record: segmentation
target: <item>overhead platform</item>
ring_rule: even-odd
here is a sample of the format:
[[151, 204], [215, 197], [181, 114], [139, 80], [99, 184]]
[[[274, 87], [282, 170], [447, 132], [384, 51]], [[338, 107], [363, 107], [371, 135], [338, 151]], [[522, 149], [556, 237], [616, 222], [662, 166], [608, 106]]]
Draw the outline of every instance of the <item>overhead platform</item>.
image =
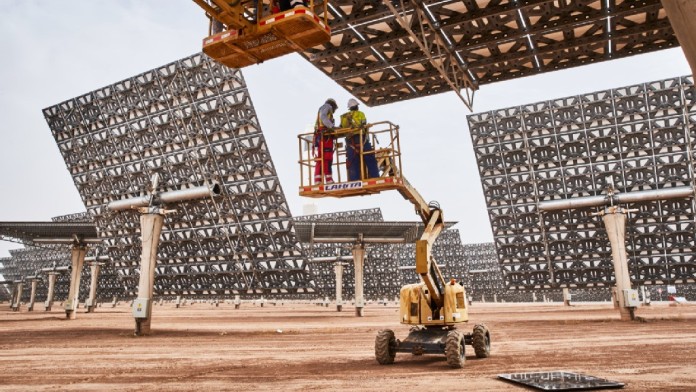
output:
[[318, 44], [328, 42], [330, 35], [330, 30], [326, 22], [311, 10], [303, 7], [298, 8], [271, 15], [259, 21], [258, 25], [254, 26], [251, 33], [246, 33], [244, 29], [232, 29], [215, 34], [203, 40], [203, 52], [220, 63], [232, 68], [240, 68], [255, 64], [287, 54], [308, 49]]
[[474, 91], [485, 84], [680, 46], [659, 0], [470, 0], [444, 1], [440, 0], [408, 1], [335, 0], [329, 2], [329, 22], [332, 32], [331, 41], [308, 50], [302, 54], [315, 66], [367, 105], [374, 106], [436, 94], [457, 89], [464, 103], [471, 107]]

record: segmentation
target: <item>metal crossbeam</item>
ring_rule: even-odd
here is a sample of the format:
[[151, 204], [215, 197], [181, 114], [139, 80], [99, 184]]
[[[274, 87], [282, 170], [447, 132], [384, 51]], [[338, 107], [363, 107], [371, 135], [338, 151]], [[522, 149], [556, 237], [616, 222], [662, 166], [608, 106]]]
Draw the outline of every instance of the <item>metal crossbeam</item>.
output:
[[412, 40], [416, 43], [431, 64], [437, 71], [439, 75], [456, 94], [469, 110], [472, 110], [474, 92], [479, 87], [465, 66], [463, 60], [459, 60], [451, 47], [451, 42], [433, 21], [430, 12], [424, 3], [414, 0], [409, 1], [413, 11], [409, 15], [403, 0], [399, 0], [400, 10], [395, 7], [390, 0], [383, 1], [397, 19], [402, 28], [407, 31]]

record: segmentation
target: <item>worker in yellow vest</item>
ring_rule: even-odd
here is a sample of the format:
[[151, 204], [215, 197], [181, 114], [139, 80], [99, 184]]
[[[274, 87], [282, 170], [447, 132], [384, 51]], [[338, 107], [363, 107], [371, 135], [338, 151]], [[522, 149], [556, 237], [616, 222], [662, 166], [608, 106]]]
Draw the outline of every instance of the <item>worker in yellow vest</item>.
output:
[[365, 114], [358, 109], [358, 102], [351, 98], [348, 102], [348, 107], [349, 111], [341, 116], [341, 128], [351, 128], [355, 131], [346, 136], [346, 158], [347, 176], [349, 181], [355, 181], [363, 179], [379, 177], [379, 171], [376, 158], [373, 152], [373, 148], [369, 140], [369, 134], [366, 125], [367, 123]]

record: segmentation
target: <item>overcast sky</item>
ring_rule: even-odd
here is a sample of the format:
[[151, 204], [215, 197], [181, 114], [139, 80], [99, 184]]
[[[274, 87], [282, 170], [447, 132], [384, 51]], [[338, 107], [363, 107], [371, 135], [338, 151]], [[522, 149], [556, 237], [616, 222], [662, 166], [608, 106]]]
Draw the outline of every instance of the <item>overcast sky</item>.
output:
[[[201, 40], [207, 32], [207, 20], [200, 9], [191, 0], [60, 0], [0, 0], [0, 172], [1, 186], [0, 221], [41, 220], [85, 210], [42, 114], [44, 108], [200, 51]], [[439, 200], [447, 220], [458, 221], [463, 243], [493, 241], [466, 120], [467, 110], [453, 92], [438, 95], [374, 108], [363, 108], [370, 122], [389, 120], [400, 125], [404, 174], [428, 200]], [[343, 199], [308, 200], [297, 196], [298, 178], [296, 135], [310, 127], [318, 108], [327, 97], [335, 97], [342, 111], [351, 95], [298, 55], [291, 55], [244, 69], [244, 75], [280, 179], [293, 215], [301, 215], [304, 203], [316, 202], [321, 213], [380, 206], [387, 220], [415, 220], [413, 209], [396, 191], [374, 196]], [[474, 110], [478, 112], [687, 74], [691, 74], [680, 48], [484, 86], [476, 94]], [[9, 256], [7, 250], [22, 246], [0, 241], [0, 257]]]

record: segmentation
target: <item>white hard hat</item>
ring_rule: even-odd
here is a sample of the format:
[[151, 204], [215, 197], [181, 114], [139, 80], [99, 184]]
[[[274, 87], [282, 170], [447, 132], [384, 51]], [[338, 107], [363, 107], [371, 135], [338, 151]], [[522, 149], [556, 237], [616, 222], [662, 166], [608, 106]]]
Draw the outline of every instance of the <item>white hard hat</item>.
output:
[[358, 106], [359, 103], [358, 102], [356, 99], [350, 98], [352, 99], [349, 99], [347, 106], [349, 109], [353, 107]]

